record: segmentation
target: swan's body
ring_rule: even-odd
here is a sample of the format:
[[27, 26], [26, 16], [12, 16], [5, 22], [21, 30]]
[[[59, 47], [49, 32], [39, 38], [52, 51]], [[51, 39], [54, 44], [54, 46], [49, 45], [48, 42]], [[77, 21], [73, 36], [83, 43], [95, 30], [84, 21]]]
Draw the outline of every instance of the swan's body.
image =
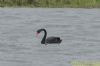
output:
[[52, 43], [60, 44], [62, 40], [61, 41], [60, 37], [53, 37], [55, 36], [46, 38], [47, 34], [46, 30], [44, 29], [39, 29], [38, 31], [37, 29], [37, 34], [38, 34], [42, 31], [44, 31], [44, 36], [41, 42], [41, 44], [54, 44]]

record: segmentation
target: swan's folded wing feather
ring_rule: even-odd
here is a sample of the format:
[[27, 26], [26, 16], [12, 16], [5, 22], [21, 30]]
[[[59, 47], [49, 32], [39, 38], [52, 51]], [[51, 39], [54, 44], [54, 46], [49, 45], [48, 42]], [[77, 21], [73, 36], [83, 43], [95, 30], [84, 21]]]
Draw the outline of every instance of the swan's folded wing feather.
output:
[[46, 43], [59, 43], [60, 38], [58, 37], [49, 37], [46, 39]]

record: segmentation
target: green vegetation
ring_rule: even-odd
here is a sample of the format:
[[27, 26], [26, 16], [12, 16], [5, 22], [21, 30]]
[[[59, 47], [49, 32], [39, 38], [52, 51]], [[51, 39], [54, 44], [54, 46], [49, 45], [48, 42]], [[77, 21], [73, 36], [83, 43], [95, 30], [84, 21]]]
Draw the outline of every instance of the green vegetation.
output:
[[100, 0], [0, 0], [0, 7], [54, 7], [52, 8], [56, 7], [59, 8], [66, 7], [70, 7], [83, 8], [87, 8], [100, 7]]

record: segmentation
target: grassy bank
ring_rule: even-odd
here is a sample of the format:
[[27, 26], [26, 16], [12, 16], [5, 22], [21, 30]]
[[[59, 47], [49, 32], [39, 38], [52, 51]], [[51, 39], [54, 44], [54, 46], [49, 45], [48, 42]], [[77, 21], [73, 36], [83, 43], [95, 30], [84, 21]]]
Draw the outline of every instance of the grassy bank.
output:
[[80, 8], [78, 7], [82, 8], [80, 7], [84, 8], [87, 8], [100, 7], [100, 0], [0, 0], [0, 7], [56, 7], [60, 8], [65, 7], [75, 7]]

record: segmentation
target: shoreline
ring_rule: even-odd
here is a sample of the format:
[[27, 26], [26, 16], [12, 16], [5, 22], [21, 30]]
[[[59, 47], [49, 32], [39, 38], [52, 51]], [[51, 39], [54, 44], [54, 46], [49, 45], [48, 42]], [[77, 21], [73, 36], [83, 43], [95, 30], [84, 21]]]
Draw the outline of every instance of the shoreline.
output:
[[15, 1], [11, 0], [10, 1], [8, 0], [3, 0], [1, 1], [0, 2], [0, 7], [4, 8], [5, 7], [21, 7], [19, 8], [23, 7], [34, 8], [100, 8], [100, 0], [58, 0], [60, 1], [56, 0], [13, 0]]

